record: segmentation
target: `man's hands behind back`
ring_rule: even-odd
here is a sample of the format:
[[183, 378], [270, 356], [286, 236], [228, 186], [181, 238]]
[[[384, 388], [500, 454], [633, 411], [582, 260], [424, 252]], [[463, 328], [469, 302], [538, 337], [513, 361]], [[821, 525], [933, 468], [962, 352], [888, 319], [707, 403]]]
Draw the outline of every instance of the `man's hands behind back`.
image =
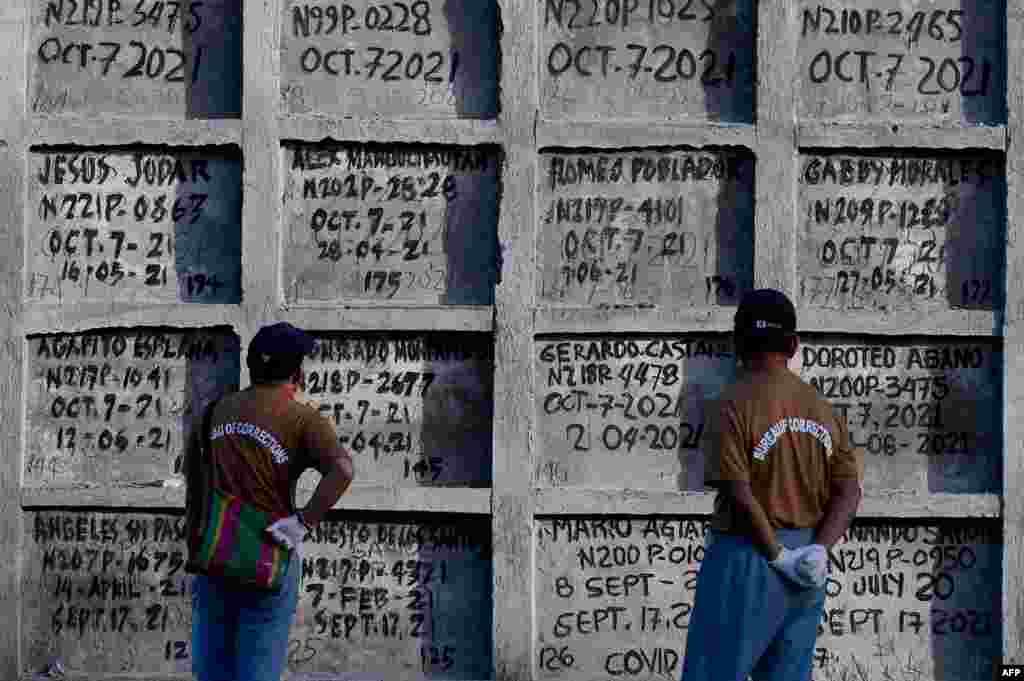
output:
[[827, 552], [823, 546], [818, 544], [813, 544], [795, 549], [789, 549], [784, 547], [777, 558], [769, 563], [791, 581], [804, 588], [819, 588], [824, 585], [827, 568]]
[[802, 553], [800, 559], [797, 564], [797, 570], [803, 575], [813, 581], [816, 586], [820, 587], [824, 585], [826, 579], [828, 558], [827, 551], [823, 545], [817, 544], [811, 544], [797, 550]]

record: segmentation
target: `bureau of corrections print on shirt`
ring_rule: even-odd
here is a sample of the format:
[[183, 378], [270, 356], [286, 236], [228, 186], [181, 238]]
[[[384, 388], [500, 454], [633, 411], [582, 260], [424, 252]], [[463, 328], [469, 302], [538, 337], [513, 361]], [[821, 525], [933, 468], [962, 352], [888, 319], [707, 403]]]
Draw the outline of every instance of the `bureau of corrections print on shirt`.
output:
[[253, 386], [242, 391], [225, 396], [215, 405], [211, 418], [211, 448], [213, 478], [212, 483], [227, 492], [238, 496], [262, 510], [283, 516], [295, 513], [295, 494], [298, 481], [304, 471], [311, 467], [324, 472], [330, 463], [330, 456], [337, 447], [334, 427], [312, 407], [292, 399], [283, 399], [278, 387]]
[[[851, 445], [846, 422], [816, 390], [785, 367], [758, 374], [742, 372], [735, 383], [728, 387], [708, 411], [705, 484], [714, 487], [723, 481], [745, 481], [751, 484], [753, 494], [763, 507], [774, 528], [814, 528], [821, 522], [830, 497], [831, 481], [841, 479], [854, 479], [863, 484], [864, 453]], [[720, 490], [716, 496], [711, 528], [724, 532], [744, 532], [725, 496]]]

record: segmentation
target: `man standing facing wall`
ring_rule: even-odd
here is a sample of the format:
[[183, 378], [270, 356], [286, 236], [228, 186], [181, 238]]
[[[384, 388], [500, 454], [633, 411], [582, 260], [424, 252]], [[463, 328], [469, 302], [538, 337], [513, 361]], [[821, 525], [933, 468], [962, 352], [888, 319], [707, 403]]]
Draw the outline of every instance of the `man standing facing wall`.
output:
[[[190, 488], [186, 504], [190, 525], [202, 509], [194, 501], [203, 496], [197, 486], [215, 486], [280, 519], [267, 529], [275, 539], [292, 549], [299, 549], [305, 534], [320, 522], [349, 486], [354, 476], [350, 455], [340, 446], [333, 426], [314, 409], [294, 399], [302, 381], [302, 360], [315, 348], [313, 337], [283, 321], [260, 329], [249, 345], [247, 360], [253, 384], [247, 389], [223, 398], [211, 408], [208, 463], [201, 467], [203, 434], [196, 433], [190, 445], [186, 475]], [[193, 580], [193, 670], [198, 681], [278, 681], [285, 667], [289, 629], [298, 604], [300, 561], [295, 553], [281, 589], [277, 593], [244, 587], [229, 580], [198, 573]], [[295, 510], [295, 498], [298, 479], [308, 468], [315, 468], [323, 475], [305, 509]]]
[[787, 367], [798, 347], [795, 307], [782, 292], [762, 288], [744, 296], [735, 316], [734, 335], [737, 356], [743, 364], [741, 374], [709, 412], [705, 483], [717, 490], [707, 550], [699, 572], [693, 611], [690, 619], [681, 681], [788, 681], [809, 681], [816, 636], [824, 605], [828, 549], [846, 532], [860, 503], [864, 452], [852, 447], [845, 421], [817, 391]]

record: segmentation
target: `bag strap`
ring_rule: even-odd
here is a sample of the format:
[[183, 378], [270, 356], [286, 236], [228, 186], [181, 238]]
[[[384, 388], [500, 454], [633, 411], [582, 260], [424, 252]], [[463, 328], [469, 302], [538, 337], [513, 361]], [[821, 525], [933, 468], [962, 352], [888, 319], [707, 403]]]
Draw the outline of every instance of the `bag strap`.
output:
[[199, 434], [198, 451], [187, 452], [186, 497], [186, 522], [189, 528], [190, 543], [197, 544], [202, 535], [206, 509], [209, 501], [210, 487], [212, 480], [212, 462], [210, 458], [210, 430], [213, 409], [220, 399], [215, 399], [206, 406], [201, 421], [201, 430]]
[[211, 432], [212, 414], [215, 407], [219, 401], [219, 397], [210, 402], [205, 409], [202, 421], [201, 440], [201, 448], [204, 455], [204, 459], [209, 460], [211, 448]]

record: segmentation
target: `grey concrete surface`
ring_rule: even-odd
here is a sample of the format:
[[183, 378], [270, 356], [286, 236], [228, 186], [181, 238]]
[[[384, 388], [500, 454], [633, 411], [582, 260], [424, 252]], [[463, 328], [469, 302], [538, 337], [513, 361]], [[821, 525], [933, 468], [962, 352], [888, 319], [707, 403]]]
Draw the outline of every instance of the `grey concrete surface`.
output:
[[[832, 553], [828, 600], [816, 645], [814, 679], [987, 680], [996, 661], [1024, 662], [1022, 456], [1020, 320], [1024, 319], [1020, 242], [1024, 8], [1020, 1], [845, 3], [721, 0], [181, 0], [13, 0], [0, 5], [0, 301], [0, 433], [0, 540], [9, 558], [0, 571], [0, 611], [17, 614], [0, 627], [0, 678], [32, 678], [53, 664], [87, 681], [189, 678], [187, 582], [180, 573], [182, 488], [174, 465], [201, 402], [249, 379], [239, 352], [263, 323], [287, 318], [326, 339], [380, 340], [392, 355], [316, 358], [305, 396], [341, 422], [369, 419], [347, 435], [361, 476], [318, 535], [306, 542], [309, 567], [289, 650], [289, 679], [312, 681], [431, 678], [506, 681], [677, 678], [711, 496], [700, 486], [702, 412], [734, 370], [726, 339], [738, 294], [753, 285], [781, 287], [797, 301], [807, 351], [827, 353], [831, 367], [800, 355], [792, 367], [829, 394], [869, 453], [862, 518]], [[43, 338], [133, 338], [150, 333], [217, 338], [218, 357], [141, 356], [60, 358], [39, 355]], [[415, 165], [295, 169], [297, 148], [317, 158], [371, 148]], [[618, 162], [668, 168], [665, 178], [550, 180], [557, 164], [586, 172]], [[369, 177], [350, 194], [303, 196], [305, 178]], [[401, 341], [428, 337], [449, 356], [396, 359]], [[694, 181], [686, 160], [734, 163], [737, 174]], [[630, 357], [629, 342], [668, 344], [664, 357]], [[424, 221], [428, 238], [401, 236], [404, 211]], [[153, 182], [133, 183], [136, 159], [153, 161]], [[672, 354], [683, 339], [707, 342], [711, 353]], [[881, 363], [837, 368], [851, 348]], [[480, 152], [482, 165], [459, 169], [456, 158]], [[343, 212], [363, 213], [346, 236]], [[422, 166], [430, 154], [448, 155], [435, 169]], [[616, 215], [592, 212], [622, 200]]]

